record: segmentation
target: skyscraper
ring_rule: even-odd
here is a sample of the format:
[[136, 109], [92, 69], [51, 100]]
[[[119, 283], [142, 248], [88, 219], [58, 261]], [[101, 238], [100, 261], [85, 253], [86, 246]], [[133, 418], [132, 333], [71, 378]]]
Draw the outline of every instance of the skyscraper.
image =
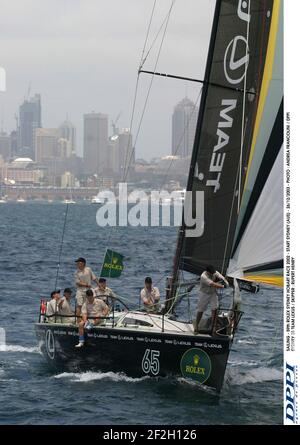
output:
[[127, 179], [131, 178], [132, 170], [134, 169], [135, 159], [135, 151], [133, 147], [132, 134], [130, 133], [130, 129], [127, 128], [122, 130], [122, 131], [119, 135], [119, 166], [121, 175], [123, 180], [127, 174]]
[[35, 96], [23, 102], [19, 109], [19, 153], [25, 155], [29, 156], [34, 160], [35, 150], [35, 131], [37, 128], [41, 128], [41, 97], [38, 93]]
[[172, 155], [177, 156], [183, 157], [187, 157], [191, 155], [193, 147], [196, 129], [198, 113], [198, 109], [192, 101], [186, 97], [182, 100], [175, 106], [172, 118]]
[[101, 174], [105, 173], [108, 167], [109, 160], [108, 153], [108, 116], [101, 113], [92, 112], [84, 115], [84, 169], [86, 174]]
[[59, 142], [60, 138], [60, 133], [58, 129], [40, 128], [36, 129], [35, 158], [36, 162], [42, 163], [49, 160], [55, 159], [63, 157], [60, 151], [60, 146]]
[[66, 120], [60, 125], [59, 129], [61, 138], [67, 141], [67, 146], [66, 157], [71, 157], [72, 155], [76, 155], [76, 130], [72, 123], [68, 120]]
[[11, 154], [11, 143], [10, 136], [8, 135], [4, 132], [0, 132], [0, 156], [4, 159], [2, 160], [7, 161], [9, 158]]
[[109, 141], [109, 164], [110, 168], [117, 178], [121, 181], [121, 180], [130, 179], [131, 175], [134, 170], [135, 160], [135, 151], [132, 145], [132, 135], [129, 128], [125, 128], [120, 132], [112, 136]]

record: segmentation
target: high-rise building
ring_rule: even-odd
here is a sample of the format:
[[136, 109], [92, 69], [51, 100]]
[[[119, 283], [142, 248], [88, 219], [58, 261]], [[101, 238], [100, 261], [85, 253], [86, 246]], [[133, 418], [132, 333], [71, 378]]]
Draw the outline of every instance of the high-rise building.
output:
[[59, 129], [61, 138], [67, 141], [66, 148], [66, 157], [71, 157], [72, 155], [76, 155], [76, 129], [72, 123], [70, 121], [66, 120], [60, 125]]
[[175, 106], [172, 118], [172, 155], [174, 156], [187, 157], [191, 155], [193, 147], [196, 129], [198, 114], [198, 108], [189, 98], [184, 98]]
[[11, 131], [10, 135], [11, 153], [11, 157], [17, 156], [18, 150], [18, 132], [16, 130], [12, 130], [14, 131]]
[[119, 165], [120, 171], [122, 175], [122, 179], [129, 179], [131, 175], [135, 162], [135, 151], [133, 147], [132, 134], [130, 133], [130, 129], [127, 128], [122, 130], [122, 131], [119, 135]]
[[10, 136], [8, 135], [4, 132], [0, 132], [0, 155], [3, 159], [3, 160], [7, 161], [11, 155], [11, 143]]
[[109, 143], [109, 165], [114, 174], [118, 177], [119, 180], [124, 180], [129, 178], [134, 168], [135, 160], [135, 150], [133, 149], [132, 136], [129, 129], [126, 128], [121, 131], [110, 138]]
[[41, 128], [41, 97], [38, 93], [35, 96], [29, 99], [24, 101], [19, 110], [19, 153], [24, 154], [33, 158], [35, 154], [35, 132], [37, 128]]
[[108, 145], [108, 116], [101, 113], [92, 112], [84, 115], [84, 169], [86, 174], [101, 174], [105, 173], [109, 166]]
[[48, 160], [55, 158], [60, 158], [61, 156], [60, 146], [59, 142], [60, 138], [60, 133], [58, 129], [38, 128], [35, 135], [36, 139], [35, 144], [35, 158], [36, 162], [42, 163]]

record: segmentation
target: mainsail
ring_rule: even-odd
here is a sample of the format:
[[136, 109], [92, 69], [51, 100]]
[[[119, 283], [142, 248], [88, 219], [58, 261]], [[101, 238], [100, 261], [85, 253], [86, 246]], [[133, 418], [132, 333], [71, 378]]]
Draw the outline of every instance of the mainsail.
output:
[[178, 279], [179, 269], [200, 275], [207, 264], [212, 264], [221, 272], [236, 277], [245, 277], [272, 284], [281, 284], [277, 273], [282, 266], [283, 243], [282, 230], [283, 213], [282, 200], [282, 183], [283, 104], [282, 5], [281, 0], [217, 0], [197, 127], [187, 189], [192, 192], [194, 203], [196, 192], [204, 192], [204, 226], [201, 236], [195, 237], [187, 236], [187, 228], [183, 222], [179, 235], [174, 267], [175, 286]]

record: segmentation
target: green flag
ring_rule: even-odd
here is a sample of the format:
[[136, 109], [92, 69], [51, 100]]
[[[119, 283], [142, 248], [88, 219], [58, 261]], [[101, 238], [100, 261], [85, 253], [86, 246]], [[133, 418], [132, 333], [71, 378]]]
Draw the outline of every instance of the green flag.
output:
[[124, 268], [123, 261], [124, 256], [116, 252], [109, 249], [107, 249], [102, 267], [102, 270], [100, 275], [101, 277], [118, 278], [121, 274]]

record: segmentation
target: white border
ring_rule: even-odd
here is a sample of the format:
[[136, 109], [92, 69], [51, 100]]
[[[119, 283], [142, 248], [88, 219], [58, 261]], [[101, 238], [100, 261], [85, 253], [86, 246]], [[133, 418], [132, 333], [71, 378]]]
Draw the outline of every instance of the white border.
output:
[[[300, 174], [299, 170], [300, 162], [300, 128], [299, 95], [300, 72], [298, 60], [299, 56], [300, 0], [283, 0], [284, 4], [284, 94], [285, 98], [284, 111], [284, 136], [285, 140], [284, 179], [285, 189], [284, 204], [284, 222], [285, 276], [284, 299], [284, 366], [283, 423], [286, 425], [299, 424], [298, 409], [298, 371], [300, 367], [300, 311], [299, 297], [296, 293], [296, 287], [299, 281], [300, 265], [300, 255], [298, 255], [300, 244], [298, 233], [300, 229]], [[290, 124], [290, 166], [287, 161], [288, 147], [288, 124]], [[287, 227], [289, 223], [288, 212], [290, 211], [290, 247], [287, 243]], [[292, 279], [293, 257], [295, 261], [295, 285]], [[293, 311], [293, 304], [295, 311], [295, 325], [294, 334], [292, 325]], [[290, 199], [290, 210], [288, 204], [288, 191], [289, 185], [291, 194]], [[290, 183], [286, 176], [290, 169]], [[290, 113], [290, 122], [287, 122], [287, 113]], [[295, 293], [295, 303], [293, 303], [293, 293]]]

